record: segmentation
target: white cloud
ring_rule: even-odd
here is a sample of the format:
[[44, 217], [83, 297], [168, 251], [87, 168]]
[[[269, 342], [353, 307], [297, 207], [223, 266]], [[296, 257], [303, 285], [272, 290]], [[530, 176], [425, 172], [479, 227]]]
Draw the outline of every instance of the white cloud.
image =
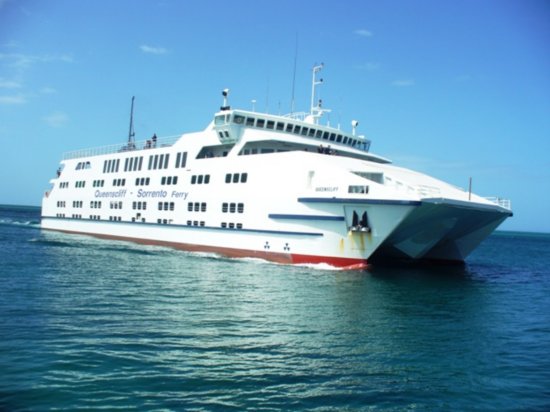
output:
[[409, 87], [415, 85], [415, 81], [411, 79], [402, 79], [398, 80], [394, 80], [391, 84], [396, 87]]
[[45, 63], [54, 62], [58, 61], [67, 63], [71, 63], [75, 60], [71, 56], [67, 54], [55, 55], [35, 55], [19, 53], [0, 53], [0, 61], [5, 61], [8, 66], [13, 67], [17, 69], [27, 69], [31, 67], [37, 63]]
[[25, 96], [21, 94], [16, 94], [18, 95], [8, 95], [0, 96], [0, 105], [15, 105], [24, 104], [28, 101], [27, 100]]
[[15, 89], [20, 88], [22, 87], [20, 83], [16, 81], [4, 79], [5, 78], [0, 78], [0, 88], [11, 89]]
[[374, 34], [370, 31], [366, 29], [358, 29], [354, 31], [355, 34], [364, 37], [372, 37], [373, 35]]
[[58, 111], [51, 114], [42, 118], [43, 121], [51, 127], [57, 128], [62, 127], [67, 123], [69, 119], [67, 115], [63, 112]]
[[380, 64], [375, 62], [365, 62], [367, 63], [358, 64], [354, 66], [354, 68], [359, 70], [374, 71], [379, 69], [380, 68]]
[[144, 53], [155, 54], [162, 55], [160, 54], [165, 54], [169, 51], [167, 49], [160, 47], [155, 47], [147, 45], [141, 45], [140, 48]]
[[47, 86], [40, 89], [40, 93], [45, 94], [53, 94], [57, 93], [57, 90], [51, 87], [47, 87]]

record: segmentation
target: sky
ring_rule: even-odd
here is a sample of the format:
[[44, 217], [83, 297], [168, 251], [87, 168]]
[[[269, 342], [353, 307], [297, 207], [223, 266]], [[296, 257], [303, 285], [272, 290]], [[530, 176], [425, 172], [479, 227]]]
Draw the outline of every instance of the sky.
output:
[[293, 95], [296, 111], [309, 111], [312, 66], [324, 62], [320, 91], [331, 124], [350, 132], [352, 120], [359, 120], [358, 132], [372, 140], [371, 152], [393, 160], [394, 164], [420, 171], [467, 189], [470, 176], [474, 193], [484, 196], [497, 196], [511, 200], [514, 214], [500, 229], [550, 233], [550, 1], [544, 0], [339, 0], [297, 1], [79, 0], [0, 0], [0, 204], [39, 205], [64, 152], [126, 142], [128, 134], [131, 97], [135, 96], [134, 124], [137, 140], [204, 130], [222, 103], [221, 90], [230, 88], [229, 102], [234, 108], [251, 109], [255, 99], [255, 110], [284, 115], [291, 111]]

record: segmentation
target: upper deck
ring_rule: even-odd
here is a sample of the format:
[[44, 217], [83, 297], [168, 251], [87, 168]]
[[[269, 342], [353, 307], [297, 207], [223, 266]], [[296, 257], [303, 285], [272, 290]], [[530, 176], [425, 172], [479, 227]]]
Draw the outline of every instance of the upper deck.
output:
[[116, 144], [97, 147], [66, 152], [62, 156], [62, 160], [67, 160], [79, 158], [96, 156], [117, 153], [121, 153], [144, 150], [162, 147], [171, 147], [182, 135], [176, 135], [159, 138], [154, 143], [152, 139], [148, 139], [137, 141], [131, 144], [126, 143], [124, 144]]

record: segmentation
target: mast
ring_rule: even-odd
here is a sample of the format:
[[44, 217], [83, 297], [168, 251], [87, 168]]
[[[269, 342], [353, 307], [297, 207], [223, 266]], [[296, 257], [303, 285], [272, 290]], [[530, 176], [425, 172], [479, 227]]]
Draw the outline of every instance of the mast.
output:
[[330, 109], [322, 109], [322, 101], [320, 98], [315, 106], [315, 90], [317, 85], [323, 84], [323, 79], [321, 78], [317, 81], [317, 73], [323, 70], [324, 64], [322, 63], [313, 67], [312, 72], [312, 85], [311, 102], [310, 115], [307, 117], [310, 118], [314, 124], [318, 124], [319, 118], [323, 116], [324, 113], [330, 112]]
[[135, 96], [132, 96], [131, 105], [130, 121], [128, 139], [128, 148], [134, 148], [135, 146], [135, 138], [134, 140], [135, 134], [133, 122], [134, 102]]

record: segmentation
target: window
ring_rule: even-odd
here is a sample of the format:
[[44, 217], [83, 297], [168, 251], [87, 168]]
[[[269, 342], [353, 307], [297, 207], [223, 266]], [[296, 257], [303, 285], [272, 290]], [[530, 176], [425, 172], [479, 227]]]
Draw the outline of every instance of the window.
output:
[[192, 175], [191, 178], [191, 184], [206, 184], [210, 183], [210, 175]]
[[247, 117], [246, 122], [246, 126], [254, 126], [254, 123], [255, 119], [251, 117]]
[[256, 123], [256, 127], [261, 128], [263, 128], [265, 124], [265, 120], [263, 119], [257, 119]]
[[274, 129], [275, 122], [271, 120], [268, 120], [267, 123], [266, 128], [269, 129]]
[[234, 117], [234, 123], [239, 124], [243, 124], [245, 119], [244, 116], [235, 114]]
[[176, 154], [176, 161], [175, 168], [184, 168], [186, 165], [187, 156], [187, 152], [180, 152]]
[[351, 185], [349, 186], [348, 187], [348, 193], [354, 193], [363, 194], [367, 194], [369, 190], [369, 186], [361, 185]]
[[148, 170], [166, 169], [168, 168], [169, 156], [168, 152], [167, 154], [154, 155], [150, 155], [149, 158]]
[[247, 182], [248, 174], [246, 173], [226, 173], [225, 179], [225, 183], [245, 183]]
[[276, 126], [276, 130], [281, 131], [285, 130], [284, 129], [284, 123], [280, 122], [277, 122]]

